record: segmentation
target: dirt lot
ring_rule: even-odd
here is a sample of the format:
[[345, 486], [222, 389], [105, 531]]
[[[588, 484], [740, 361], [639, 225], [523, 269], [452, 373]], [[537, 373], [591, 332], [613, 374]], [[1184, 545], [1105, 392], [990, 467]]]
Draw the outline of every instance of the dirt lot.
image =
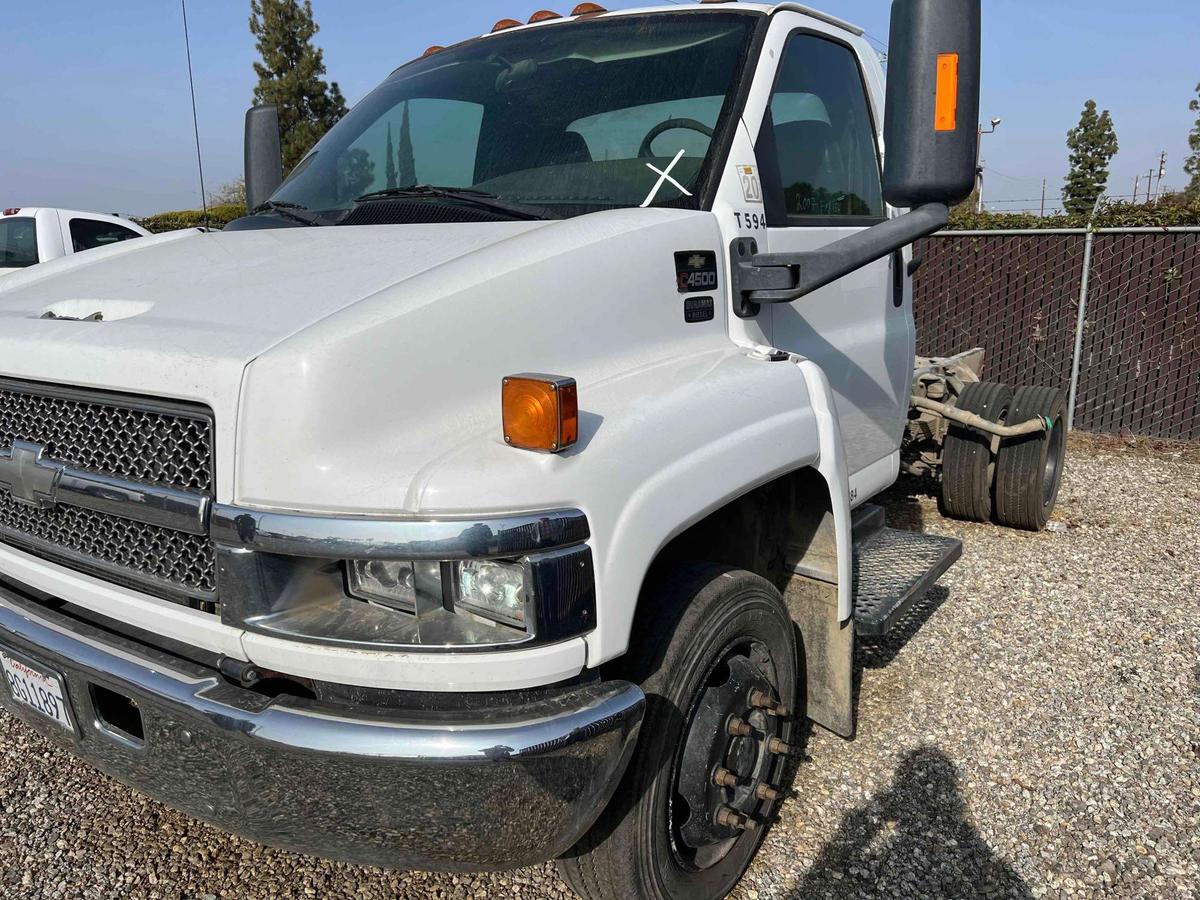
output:
[[[968, 552], [893, 638], [861, 647], [860, 732], [852, 743], [815, 731], [777, 825], [736, 896], [741, 898], [864, 897], [1198, 897], [1200, 889], [1200, 451], [1090, 439], [1074, 448], [1055, 531], [1034, 535], [944, 521], [919, 484], [901, 483], [887, 498], [891, 524], [963, 537]], [[264, 849], [169, 811], [92, 771], [0, 712], [0, 895], [7, 897], [567, 897], [551, 866], [492, 876], [459, 877], [358, 869]]]

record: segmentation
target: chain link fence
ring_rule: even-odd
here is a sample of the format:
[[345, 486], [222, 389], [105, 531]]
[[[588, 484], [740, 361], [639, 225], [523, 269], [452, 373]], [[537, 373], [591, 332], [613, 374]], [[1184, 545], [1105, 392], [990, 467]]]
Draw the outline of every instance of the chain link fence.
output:
[[923, 355], [946, 355], [977, 346], [987, 349], [985, 379], [1015, 385], [1046, 385], [1071, 389], [1074, 427], [1093, 432], [1200, 441], [1200, 228], [945, 232], [920, 241], [915, 253], [924, 260], [913, 281], [919, 352]]

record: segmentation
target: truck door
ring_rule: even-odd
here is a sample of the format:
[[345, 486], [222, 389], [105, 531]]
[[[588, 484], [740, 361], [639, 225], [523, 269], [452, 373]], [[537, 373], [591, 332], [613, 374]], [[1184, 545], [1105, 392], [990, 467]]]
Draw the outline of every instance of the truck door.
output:
[[[874, 109], [858, 53], [837, 34], [785, 26], [781, 41], [778, 66], [754, 146], [762, 179], [767, 224], [766, 241], [758, 241], [773, 253], [814, 249], [882, 221], [889, 214], [882, 198], [879, 128], [882, 123], [882, 98]], [[904, 265], [898, 256], [874, 263], [795, 302], [763, 307], [774, 346], [812, 359], [824, 369], [835, 393], [849, 469], [869, 495], [877, 486], [870, 482], [890, 483], [906, 415], [911, 382], [914, 334], [910, 311], [904, 299], [904, 281], [893, 267]], [[879, 88], [878, 67], [871, 72]]]

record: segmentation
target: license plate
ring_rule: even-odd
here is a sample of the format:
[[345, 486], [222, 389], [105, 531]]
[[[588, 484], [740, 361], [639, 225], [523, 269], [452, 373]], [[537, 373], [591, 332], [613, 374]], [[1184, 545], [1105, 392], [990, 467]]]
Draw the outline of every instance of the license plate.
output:
[[68, 731], [75, 733], [62, 679], [59, 674], [28, 663], [0, 652], [0, 660], [10, 694], [15, 701], [56, 722]]

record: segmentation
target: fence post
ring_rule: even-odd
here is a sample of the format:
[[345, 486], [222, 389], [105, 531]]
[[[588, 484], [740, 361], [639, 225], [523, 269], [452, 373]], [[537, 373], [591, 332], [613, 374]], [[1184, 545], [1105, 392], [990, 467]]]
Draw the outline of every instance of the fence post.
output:
[[1095, 232], [1091, 222], [1089, 222], [1086, 235], [1080, 293], [1068, 402], [1067, 431], [1073, 431], [1086, 315]]

